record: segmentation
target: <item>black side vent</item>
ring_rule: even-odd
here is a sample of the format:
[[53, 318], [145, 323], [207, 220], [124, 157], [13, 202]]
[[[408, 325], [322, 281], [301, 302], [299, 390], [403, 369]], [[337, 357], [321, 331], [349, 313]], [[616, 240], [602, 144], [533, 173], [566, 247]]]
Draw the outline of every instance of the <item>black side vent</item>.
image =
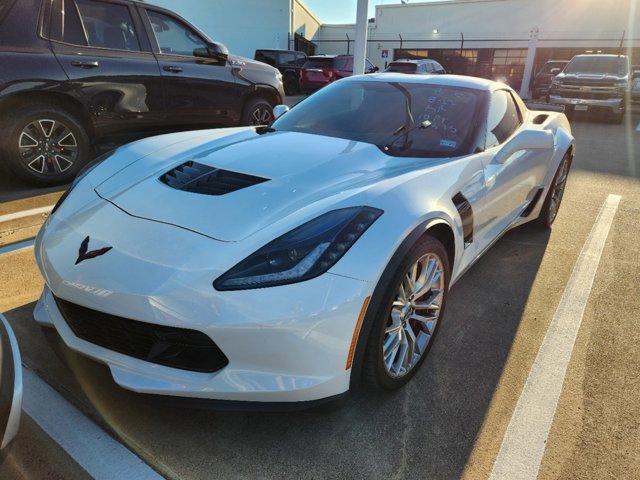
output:
[[222, 195], [265, 182], [270, 179], [225, 170], [205, 165], [192, 161], [188, 161], [163, 175], [160, 179], [162, 182], [171, 187], [179, 190], [208, 195]]
[[465, 248], [471, 243], [473, 242], [473, 237], [474, 221], [472, 208], [467, 199], [459, 191], [452, 199], [453, 202], [461, 217], [462, 221]]

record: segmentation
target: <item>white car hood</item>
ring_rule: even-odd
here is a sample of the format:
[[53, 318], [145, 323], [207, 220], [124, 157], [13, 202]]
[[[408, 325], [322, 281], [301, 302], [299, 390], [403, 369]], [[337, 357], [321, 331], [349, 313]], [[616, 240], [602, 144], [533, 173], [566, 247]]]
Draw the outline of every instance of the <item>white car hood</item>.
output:
[[[131, 215], [182, 227], [221, 241], [240, 241], [261, 229], [295, 212], [333, 197], [331, 205], [359, 192], [386, 177], [398, 175], [399, 165], [373, 145], [331, 137], [291, 132], [277, 132], [260, 135], [250, 130], [185, 149], [184, 145], [175, 150], [159, 151], [127, 166], [96, 187], [96, 193]], [[211, 195], [182, 191], [169, 186], [160, 180], [163, 174], [190, 160], [202, 164], [226, 170], [269, 179], [264, 182], [221, 195]]]

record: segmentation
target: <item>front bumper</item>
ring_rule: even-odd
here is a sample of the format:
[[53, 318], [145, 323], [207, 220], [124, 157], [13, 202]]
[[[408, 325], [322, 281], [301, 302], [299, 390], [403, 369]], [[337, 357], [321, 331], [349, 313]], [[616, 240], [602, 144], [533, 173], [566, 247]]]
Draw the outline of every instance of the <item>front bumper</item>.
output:
[[607, 110], [613, 114], [619, 114], [625, 112], [625, 102], [624, 98], [596, 99], [575, 98], [560, 96], [556, 94], [549, 94], [549, 103], [559, 105], [563, 105], [567, 111], [575, 110], [576, 111], [584, 110], [586, 106], [586, 111], [593, 110]]
[[[347, 358], [364, 299], [373, 292], [373, 283], [328, 273], [305, 282], [263, 289], [218, 292], [211, 283], [241, 256], [236, 250], [242, 246], [232, 242], [220, 242], [174, 226], [131, 217], [107, 202], [96, 200], [67, 219], [63, 207], [48, 219], [36, 240], [35, 255], [46, 285], [33, 313], [38, 322], [55, 328], [67, 346], [108, 366], [116, 383], [135, 392], [212, 399], [264, 402], [305, 402], [336, 396], [349, 390], [351, 371], [346, 369]], [[209, 373], [175, 368], [129, 356], [84, 340], [73, 332], [52, 295], [60, 299], [99, 312], [140, 322], [201, 332], [213, 341], [228, 359], [228, 365]], [[91, 238], [90, 248], [112, 247], [107, 254], [76, 264], [77, 248], [88, 234]]]

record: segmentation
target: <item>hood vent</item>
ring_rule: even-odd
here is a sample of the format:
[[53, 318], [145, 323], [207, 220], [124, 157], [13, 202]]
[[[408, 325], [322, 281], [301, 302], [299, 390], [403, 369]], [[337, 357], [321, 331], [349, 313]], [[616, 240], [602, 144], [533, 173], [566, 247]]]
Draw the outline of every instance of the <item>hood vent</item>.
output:
[[219, 196], [268, 181], [270, 179], [220, 169], [192, 161], [188, 161], [163, 175], [160, 179], [162, 182], [171, 187], [179, 190], [207, 195], [212, 195]]

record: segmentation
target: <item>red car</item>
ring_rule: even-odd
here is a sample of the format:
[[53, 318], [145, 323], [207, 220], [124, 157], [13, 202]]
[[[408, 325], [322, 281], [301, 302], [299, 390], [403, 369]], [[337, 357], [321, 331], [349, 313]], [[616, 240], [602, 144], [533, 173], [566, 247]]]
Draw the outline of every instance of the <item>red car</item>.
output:
[[[302, 66], [300, 81], [300, 89], [306, 91], [318, 89], [331, 83], [336, 80], [353, 75], [353, 55], [318, 55], [308, 57], [307, 62]], [[374, 73], [380, 70], [367, 59], [365, 65], [365, 73]]]

